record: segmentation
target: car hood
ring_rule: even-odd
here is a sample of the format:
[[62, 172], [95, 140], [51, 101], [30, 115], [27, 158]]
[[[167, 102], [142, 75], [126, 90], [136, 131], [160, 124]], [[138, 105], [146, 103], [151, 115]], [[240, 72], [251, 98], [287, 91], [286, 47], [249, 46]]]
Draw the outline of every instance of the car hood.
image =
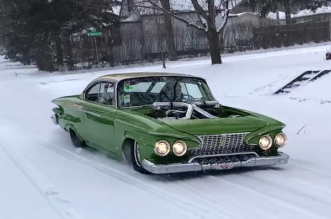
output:
[[179, 131], [190, 134], [195, 135], [210, 135], [232, 133], [240, 133], [251, 132], [255, 131], [264, 127], [268, 124], [264, 119], [251, 116], [243, 116], [245, 117], [229, 118], [203, 119], [198, 120], [162, 120], [162, 122]]

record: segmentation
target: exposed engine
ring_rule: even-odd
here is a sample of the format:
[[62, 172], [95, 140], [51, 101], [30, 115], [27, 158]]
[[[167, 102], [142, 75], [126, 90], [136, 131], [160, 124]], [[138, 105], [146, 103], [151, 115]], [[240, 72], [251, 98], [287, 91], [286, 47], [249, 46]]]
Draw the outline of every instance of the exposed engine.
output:
[[[202, 119], [219, 118], [219, 103], [217, 102], [199, 103], [194, 103], [172, 102], [174, 103], [166, 102], [157, 102], [153, 104], [153, 107], [156, 114], [154, 117], [161, 120], [181, 120], [198, 119]], [[205, 109], [206, 107], [210, 109], [209, 112], [199, 107], [198, 105], [204, 105]]]

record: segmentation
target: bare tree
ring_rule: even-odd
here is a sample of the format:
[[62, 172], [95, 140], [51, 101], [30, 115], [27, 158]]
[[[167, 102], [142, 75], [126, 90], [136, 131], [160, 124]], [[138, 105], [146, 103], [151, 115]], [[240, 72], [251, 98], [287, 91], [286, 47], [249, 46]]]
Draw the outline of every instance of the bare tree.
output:
[[[168, 13], [164, 13], [164, 26], [166, 34], [166, 38], [168, 53], [168, 57], [170, 61], [176, 61], [177, 59], [177, 52], [174, 39], [174, 36], [172, 24], [171, 17]], [[171, 9], [170, 4], [170, 0], [160, 0], [162, 6], [165, 10], [170, 11]]]
[[137, 7], [146, 8], [155, 8], [184, 23], [188, 25], [187, 26], [195, 28], [202, 31], [205, 33], [209, 43], [209, 47], [211, 58], [211, 64], [221, 64], [222, 62], [220, 48], [220, 39], [219, 35], [223, 30], [227, 23], [229, 14], [230, 13], [229, 4], [231, 0], [210, 0], [206, 1], [198, 0], [191, 0], [193, 6], [198, 18], [198, 21], [194, 21], [186, 19], [180, 16], [173, 11], [165, 8], [159, 2], [159, 0], [142, 0], [137, 2]]

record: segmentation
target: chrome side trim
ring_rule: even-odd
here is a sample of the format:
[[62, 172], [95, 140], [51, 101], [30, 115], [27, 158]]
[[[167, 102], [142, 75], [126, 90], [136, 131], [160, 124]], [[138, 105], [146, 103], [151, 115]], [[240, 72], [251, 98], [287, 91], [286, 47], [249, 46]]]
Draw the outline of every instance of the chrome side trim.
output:
[[219, 157], [235, 156], [242, 155], [256, 155], [254, 156], [259, 157], [259, 155], [255, 152], [244, 152], [240, 153], [236, 153], [226, 154], [210, 155], [205, 155], [197, 156], [190, 158], [191, 159], [187, 162], [190, 163], [195, 159], [200, 158], [204, 158]]
[[81, 111], [87, 114], [89, 114], [96, 117], [100, 117], [102, 116], [96, 113], [85, 110], [83, 110]]
[[266, 157], [256, 157], [243, 161], [238, 161], [234, 162], [232, 161], [224, 163], [205, 164], [195, 163], [172, 164], [168, 165], [157, 165], [145, 159], [142, 162], [143, 168], [150, 172], [154, 174], [168, 174], [172, 173], [193, 172], [199, 171], [218, 170], [224, 170], [243, 167], [248, 167], [267, 166], [285, 164], [289, 161], [289, 155], [280, 152], [278, 156]]

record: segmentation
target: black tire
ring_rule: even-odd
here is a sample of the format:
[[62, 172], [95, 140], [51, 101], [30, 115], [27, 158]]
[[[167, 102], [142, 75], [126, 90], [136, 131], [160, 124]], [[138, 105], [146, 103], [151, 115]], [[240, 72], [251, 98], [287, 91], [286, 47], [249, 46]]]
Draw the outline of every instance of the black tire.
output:
[[151, 173], [147, 171], [147, 170], [142, 167], [140, 159], [139, 150], [139, 144], [136, 142], [135, 141], [132, 147], [132, 151], [131, 149], [132, 155], [131, 154], [132, 160], [132, 165], [134, 170], [140, 173], [145, 174], [149, 174]]
[[70, 130], [70, 135], [72, 143], [75, 147], [80, 148], [84, 147], [85, 145], [85, 143], [78, 138], [76, 134], [73, 130]]

